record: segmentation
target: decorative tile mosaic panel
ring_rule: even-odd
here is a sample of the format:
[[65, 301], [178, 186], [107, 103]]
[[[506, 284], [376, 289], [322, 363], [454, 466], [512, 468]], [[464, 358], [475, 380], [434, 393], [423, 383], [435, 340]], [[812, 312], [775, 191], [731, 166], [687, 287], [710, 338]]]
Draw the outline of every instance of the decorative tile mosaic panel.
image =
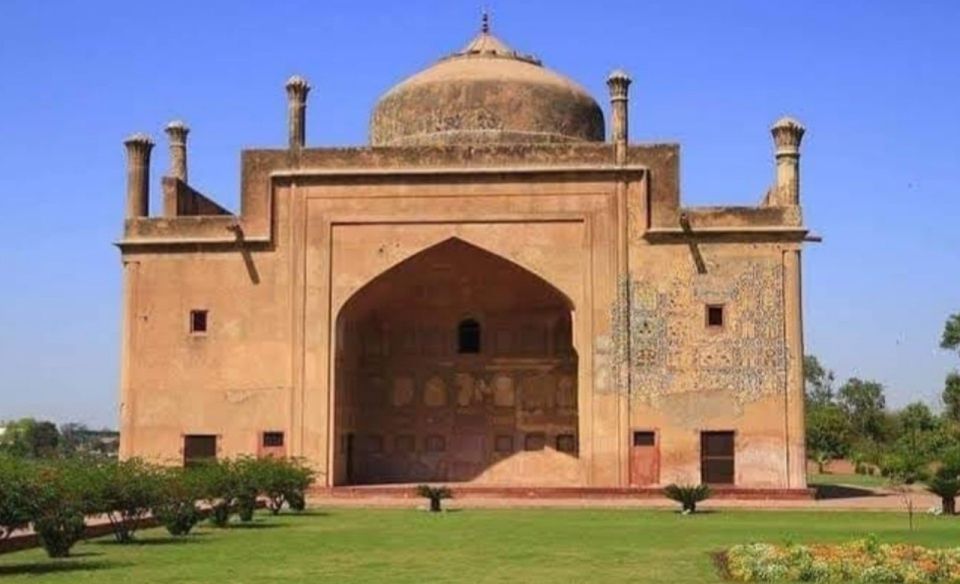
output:
[[[728, 390], [743, 404], [782, 390], [785, 384], [785, 360], [782, 268], [778, 259], [722, 258], [707, 262], [706, 273], [672, 274], [668, 278], [651, 281], [640, 279], [621, 285], [621, 299], [629, 298], [629, 303], [619, 300], [613, 310], [613, 333], [611, 341], [608, 391], [630, 386], [632, 396], [645, 401], [663, 395], [694, 391]], [[705, 321], [705, 306], [718, 303], [725, 307], [725, 326], [718, 330], [707, 329]], [[629, 346], [625, 341], [629, 333]]]

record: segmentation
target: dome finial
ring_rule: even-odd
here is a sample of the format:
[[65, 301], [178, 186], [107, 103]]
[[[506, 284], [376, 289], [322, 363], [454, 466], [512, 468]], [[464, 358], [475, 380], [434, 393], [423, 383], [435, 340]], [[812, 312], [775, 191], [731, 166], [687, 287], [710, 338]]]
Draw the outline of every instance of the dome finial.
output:
[[482, 11], [481, 32], [483, 34], [490, 34], [490, 22], [489, 11], [485, 6]]

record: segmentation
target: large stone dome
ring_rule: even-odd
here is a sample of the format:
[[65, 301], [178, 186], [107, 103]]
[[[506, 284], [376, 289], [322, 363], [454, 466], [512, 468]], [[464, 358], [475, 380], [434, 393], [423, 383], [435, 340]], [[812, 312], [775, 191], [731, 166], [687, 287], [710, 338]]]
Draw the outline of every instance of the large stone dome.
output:
[[604, 121], [602, 112], [596, 101], [577, 83], [544, 67], [537, 58], [517, 53], [491, 34], [485, 20], [483, 30], [463, 50], [444, 59], [398, 84], [381, 97], [372, 113], [370, 141], [375, 146], [439, 144], [522, 143], [604, 141]]

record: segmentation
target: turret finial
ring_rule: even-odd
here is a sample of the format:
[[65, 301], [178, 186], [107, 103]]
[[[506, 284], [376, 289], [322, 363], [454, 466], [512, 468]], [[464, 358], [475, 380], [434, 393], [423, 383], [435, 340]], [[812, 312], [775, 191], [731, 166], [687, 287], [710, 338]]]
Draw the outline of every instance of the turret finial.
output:
[[482, 34], [490, 34], [490, 18], [488, 9], [484, 8], [482, 12], [481, 31]]

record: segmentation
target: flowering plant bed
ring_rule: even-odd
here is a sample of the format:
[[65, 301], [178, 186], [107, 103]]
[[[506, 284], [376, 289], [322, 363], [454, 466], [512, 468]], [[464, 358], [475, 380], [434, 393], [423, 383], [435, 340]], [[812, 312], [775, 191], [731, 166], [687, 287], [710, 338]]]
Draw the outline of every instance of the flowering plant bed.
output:
[[879, 543], [874, 537], [843, 544], [777, 545], [759, 543], [733, 546], [725, 553], [725, 567], [732, 580], [747, 582], [852, 582], [865, 584], [884, 583], [921, 584], [932, 583], [960, 583], [960, 548], [934, 549], [916, 545]]

